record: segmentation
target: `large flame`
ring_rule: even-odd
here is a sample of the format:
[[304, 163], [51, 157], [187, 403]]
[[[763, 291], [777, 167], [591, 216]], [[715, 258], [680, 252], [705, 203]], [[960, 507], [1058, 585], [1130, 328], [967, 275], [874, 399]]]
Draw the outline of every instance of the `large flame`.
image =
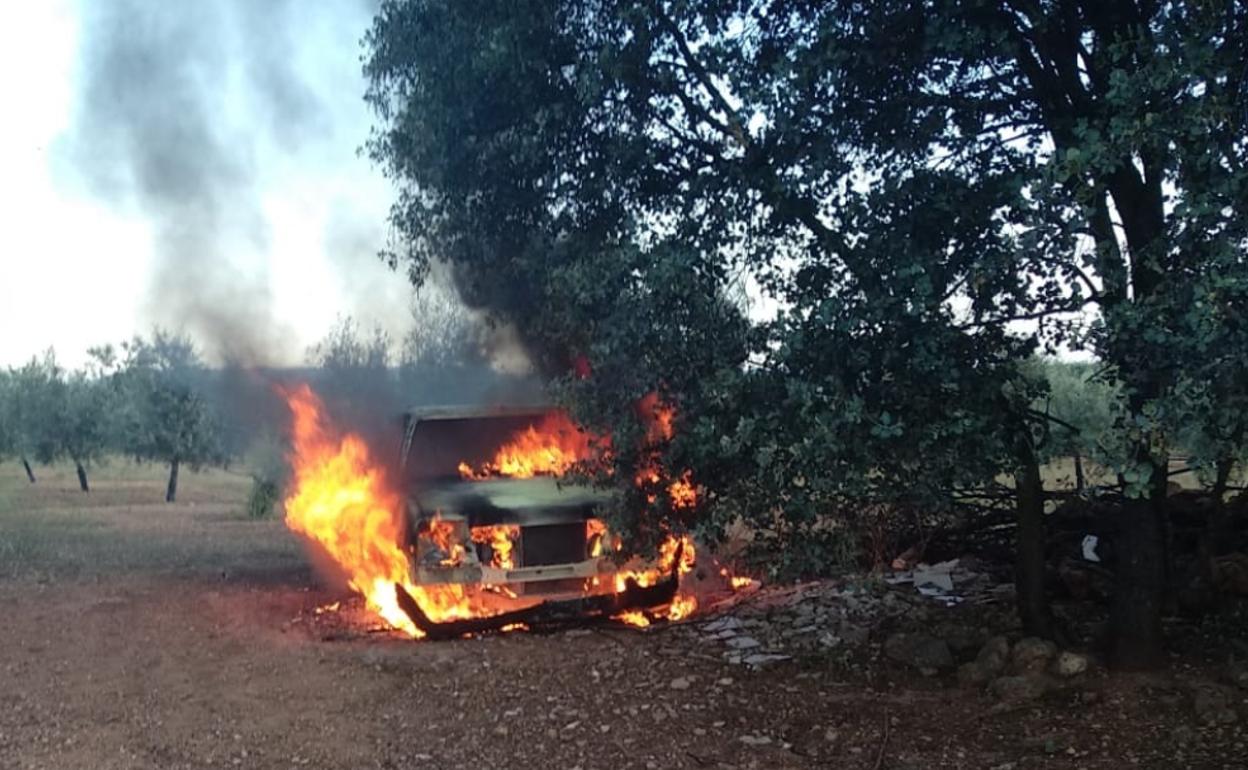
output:
[[[674, 570], [682, 577], [693, 570], [696, 562], [696, 550], [693, 540], [687, 536], [668, 536], [659, 547], [657, 564], [650, 567], [625, 568], [614, 575], [614, 587], [617, 592], [624, 591], [629, 579], [644, 587], [655, 585]], [[671, 603], [664, 607], [653, 608], [654, 614], [674, 621], [689, 617], [697, 609], [697, 598], [691, 594], [678, 593]], [[649, 620], [644, 612], [627, 612], [616, 616], [616, 620], [635, 626], [644, 627], [649, 625]]]
[[[512, 437], [496, 453], [492, 460], [475, 467], [465, 461], [458, 463], [458, 471], [464, 479], [478, 479], [501, 476], [519, 478], [529, 478], [540, 475], [562, 476], [577, 463], [592, 459], [597, 451], [610, 449], [610, 439], [583, 431], [562, 412], [550, 412], [536, 425], [529, 426]], [[675, 409], [661, 400], [656, 392], [651, 392], [636, 403], [637, 413], [646, 427], [645, 444], [649, 457], [635, 477], [635, 484], [665, 487], [673, 508], [684, 509], [695, 507], [698, 498], [697, 491], [690, 472], [686, 471], [677, 478], [665, 482], [659, 470], [659, 447], [673, 438]]]
[[[388, 625], [419, 639], [423, 635], [397, 603], [395, 585], [402, 586], [434, 622], [491, 615], [506, 609], [495, 603], [505, 596], [516, 597], [511, 591], [453, 584], [417, 585], [413, 579], [402, 496], [391, 486], [382, 467], [373, 460], [361, 436], [335, 430], [328, 422], [323, 405], [307, 385], [281, 391], [292, 413], [292, 490], [285, 500], [286, 524], [324, 549], [346, 575], [349, 584]], [[510, 475], [559, 474], [592, 451], [593, 438], [575, 428], [565, 416], [556, 416], [525, 432], [499, 452], [494, 462], [475, 473]], [[515, 548], [521, 533], [517, 525], [474, 527], [460, 534], [451, 523], [435, 516], [421, 535], [443, 552], [442, 567], [462, 564], [470, 544], [458, 538], [489, 546], [491, 566], [507, 569], [516, 567]], [[642, 586], [653, 586], [674, 570], [681, 576], [692, 570], [696, 559], [694, 544], [688, 536], [669, 536], [660, 547], [657, 563], [645, 565], [635, 558], [614, 574], [589, 580], [587, 592], [624, 591], [629, 579]], [[677, 620], [688, 616], [697, 608], [696, 598], [681, 593], [667, 606], [617, 616], [621, 622], [645, 625], [652, 616]], [[586, 525], [586, 557], [599, 557], [622, 546], [598, 519]], [[697, 495], [687, 472], [668, 486], [675, 506], [693, 505]], [[656, 437], [670, 438], [670, 417], [656, 420]]]
[[422, 635], [398, 604], [394, 585], [403, 585], [430, 617], [439, 620], [467, 617], [482, 611], [472, 605], [461, 586], [416, 586], [412, 580], [410, 561], [402, 545], [406, 542], [406, 522], [400, 496], [391, 488], [381, 467], [373, 462], [362, 438], [354, 434], [339, 434], [328, 427], [322, 404], [306, 384], [282, 393], [292, 413], [292, 448], [290, 459], [293, 471], [292, 491], [285, 501], [285, 523], [294, 531], [308, 537], [326, 551], [345, 574], [351, 588], [364, 596], [369, 606], [391, 626], [417, 638]]
[[536, 426], [530, 426], [516, 435], [498, 450], [493, 460], [475, 469], [464, 461], [459, 464], [459, 473], [466, 478], [480, 478], [492, 476], [506, 476], [520, 478], [528, 478], [539, 475], [563, 475], [577, 462], [591, 458], [594, 441], [593, 437], [580, 429], [562, 412], [551, 412]]

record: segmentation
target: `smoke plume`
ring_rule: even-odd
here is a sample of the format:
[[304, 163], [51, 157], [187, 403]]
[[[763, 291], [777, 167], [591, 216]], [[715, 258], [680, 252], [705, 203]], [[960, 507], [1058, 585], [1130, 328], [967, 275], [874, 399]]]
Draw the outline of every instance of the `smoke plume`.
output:
[[333, 122], [322, 100], [304, 77], [295, 42], [313, 26], [349, 25], [353, 42], [367, 25], [371, 4], [361, 0], [344, 0], [312, 6], [290, 0], [199, 0], [189, 3], [131, 0], [82, 2], [79, 107], [68, 139], [74, 164], [93, 194], [115, 206], [135, 208], [152, 226], [155, 256], [149, 275], [145, 314], [150, 322], [183, 329], [203, 345], [209, 360], [255, 364], [292, 359], [294, 335], [274, 318], [272, 280], [264, 255], [271, 242], [262, 195], [269, 171], [302, 148], [326, 138]]

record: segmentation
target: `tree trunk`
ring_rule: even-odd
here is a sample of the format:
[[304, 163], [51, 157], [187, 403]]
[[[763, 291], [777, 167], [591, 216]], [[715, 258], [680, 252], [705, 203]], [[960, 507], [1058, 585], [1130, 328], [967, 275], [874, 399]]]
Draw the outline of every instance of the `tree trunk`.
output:
[[176, 498], [179, 468], [180, 462], [178, 458], [173, 458], [170, 463], [170, 471], [165, 500], [170, 503], [174, 502]]
[[1114, 602], [1111, 611], [1111, 663], [1115, 668], [1136, 670], [1158, 667], [1164, 659], [1162, 616], [1167, 568], [1165, 532], [1167, 505], [1165, 463], [1156, 463], [1149, 498], [1128, 504], [1123, 511], [1119, 538], [1117, 574]]
[[1081, 492], [1085, 489], [1086, 483], [1085, 474], [1081, 454], [1076, 453], [1074, 456], [1074, 465], [1076, 486], [1076, 490]]
[[86, 472], [81, 462], [75, 461], [76, 469], [77, 474], [80, 486], [82, 492], [89, 492], [89, 486]]
[[1018, 611], [1025, 635], [1052, 638], [1053, 630], [1045, 588], [1045, 550], [1044, 491], [1039, 467], [1033, 453], [1029, 449], [1024, 452], [1023, 464], [1015, 474], [1017, 526], [1016, 594]]
[[1230, 522], [1228, 518], [1224, 499], [1234, 464], [1232, 459], [1222, 458], [1217, 461], [1215, 479], [1211, 492], [1212, 504], [1204, 530], [1201, 534], [1198, 551], [1200, 563], [1201, 577], [1209, 589], [1213, 587], [1213, 562], [1215, 558], [1225, 553], [1229, 543], [1232, 542]]
[[36, 483], [36, 478], [30, 465], [27, 459], [23, 456], [21, 458], [21, 462], [25, 470], [29, 482], [33, 484]]

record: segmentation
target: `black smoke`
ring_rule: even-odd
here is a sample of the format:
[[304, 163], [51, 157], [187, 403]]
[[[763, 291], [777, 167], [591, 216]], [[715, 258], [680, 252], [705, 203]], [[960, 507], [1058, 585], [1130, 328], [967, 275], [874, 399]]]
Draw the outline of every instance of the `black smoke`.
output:
[[197, 0], [183, 3], [158, 0], [83, 0], [78, 82], [81, 88], [69, 142], [73, 166], [94, 195], [121, 209], [134, 209], [152, 224], [156, 258], [149, 275], [133, 277], [147, 284], [146, 321], [185, 330], [204, 346], [209, 359], [256, 364], [295, 357], [291, 332], [274, 318], [272, 282], [265, 261], [239, 257], [248, 253], [264, 253], [271, 239], [261, 199], [266, 169], [277, 159], [326, 138], [335, 120], [301, 69], [298, 40], [314, 23], [342, 33], [334, 38], [356, 42], [368, 24], [373, 3], [362, 0], [339, 0], [309, 4], [288, 0]]

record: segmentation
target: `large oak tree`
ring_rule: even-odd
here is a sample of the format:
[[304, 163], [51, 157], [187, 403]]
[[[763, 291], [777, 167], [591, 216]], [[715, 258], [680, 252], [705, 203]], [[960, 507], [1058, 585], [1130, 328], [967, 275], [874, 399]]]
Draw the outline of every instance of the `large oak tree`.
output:
[[[1113, 623], [1117, 663], [1152, 665], [1160, 656], [1167, 474], [1178, 420], [1213, 421], [1211, 404], [1245, 387], [1226, 373], [1241, 370], [1248, 352], [1240, 303], [1248, 298], [1244, 220], [1236, 214], [1247, 194], [1244, 88], [1248, 7], [1229, 1], [1165, 3], [1125, 0], [952, 0], [948, 2], [616, 2], [392, 0], [383, 4], [366, 42], [371, 101], [381, 121], [369, 149], [401, 187], [391, 218], [403, 239], [391, 256], [420, 280], [435, 259], [448, 262], [463, 297], [518, 328], [545, 370], [562, 378], [582, 419], [627, 431], [632, 400], [654, 386], [680, 407], [681, 428], [664, 455], [671, 468], [693, 467], [708, 491], [704, 513], [775, 520], [789, 552], [812, 539], [828, 512], [853, 499], [938, 508], [1004, 469], [1017, 477], [1021, 563], [1034, 579], [1042, 534], [1033, 385], [1019, 365], [1040, 348], [1086, 349], [1100, 358], [1124, 396], [1117, 469], [1129, 498]], [[1235, 427], [1218, 424], [1223, 461], [1243, 447]], [[1023, 598], [1029, 627], [1044, 626], [1042, 607]], [[659, 527], [682, 512], [658, 510]]]

